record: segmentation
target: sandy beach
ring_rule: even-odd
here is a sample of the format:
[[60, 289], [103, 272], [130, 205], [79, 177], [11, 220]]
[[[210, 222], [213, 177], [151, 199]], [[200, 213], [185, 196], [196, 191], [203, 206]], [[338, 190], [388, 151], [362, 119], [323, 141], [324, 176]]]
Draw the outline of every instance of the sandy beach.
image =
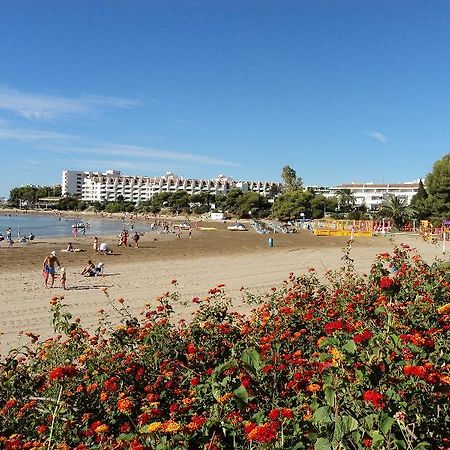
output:
[[[329, 269], [339, 268], [347, 238], [316, 237], [307, 231], [291, 234], [260, 235], [251, 229], [247, 232], [231, 232], [221, 223], [203, 223], [202, 228], [194, 228], [191, 239], [185, 230], [179, 240], [172, 234], [145, 233], [139, 243], [139, 247], [118, 248], [116, 236], [102, 237], [115, 254], [106, 256], [96, 254], [92, 247], [92, 236], [71, 239], [72, 245], [85, 251], [76, 253], [65, 253], [61, 251], [67, 246], [68, 238], [54, 238], [42, 239], [8, 248], [4, 242], [0, 250], [0, 312], [1, 352], [26, 342], [25, 338], [18, 335], [19, 331], [30, 331], [45, 337], [52, 334], [49, 300], [54, 296], [64, 296], [65, 303], [69, 304], [72, 312], [88, 328], [96, 325], [99, 309], [112, 310], [102, 289], [106, 287], [111, 298], [124, 298], [132, 313], [138, 314], [146, 303], [154, 302], [156, 297], [168, 291], [178, 290], [181, 299], [189, 302], [192, 306], [184, 307], [178, 304], [175, 317], [189, 319], [193, 309], [192, 298], [205, 296], [207, 291], [218, 284], [225, 284], [227, 293], [234, 299], [235, 309], [247, 313], [251, 308], [240, 301], [242, 287], [254, 292], [266, 292], [271, 286], [279, 286], [291, 273], [300, 274], [314, 266], [320, 275]], [[405, 243], [417, 249], [426, 260], [442, 259], [442, 246], [425, 242], [418, 236], [399, 235], [394, 237], [355, 238], [351, 252], [357, 270], [363, 273], [368, 271], [377, 253], [392, 250], [392, 242]], [[63, 291], [57, 278], [54, 289], [46, 289], [41, 272], [44, 257], [54, 250], [67, 273], [67, 290]], [[88, 259], [105, 264], [106, 277], [82, 277], [81, 272]], [[274, 239], [274, 247], [269, 247], [268, 238]], [[174, 278], [178, 282], [175, 288], [171, 283]]]

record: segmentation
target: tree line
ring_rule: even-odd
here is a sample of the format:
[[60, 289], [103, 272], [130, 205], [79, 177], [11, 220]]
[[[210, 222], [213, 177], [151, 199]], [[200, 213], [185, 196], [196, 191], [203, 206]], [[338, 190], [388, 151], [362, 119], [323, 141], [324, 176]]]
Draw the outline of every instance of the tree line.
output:
[[[450, 154], [446, 154], [442, 159], [435, 162], [432, 171], [425, 177], [425, 184], [420, 180], [418, 191], [409, 205], [402, 199], [392, 195], [385, 198], [377, 212], [368, 211], [364, 205], [356, 206], [356, 200], [350, 189], [340, 189], [332, 196], [326, 196], [313, 188], [305, 188], [302, 180], [291, 166], [283, 167], [281, 175], [282, 181], [281, 190], [275, 190], [269, 199], [254, 192], [244, 192], [238, 189], [233, 189], [225, 195], [215, 195], [208, 193], [190, 194], [184, 191], [157, 193], [148, 201], [137, 204], [127, 201], [119, 194], [114, 202], [87, 202], [77, 197], [61, 197], [55, 206], [58, 210], [84, 210], [88, 208], [109, 213], [122, 212], [150, 213], [155, 214], [165, 210], [175, 214], [201, 214], [213, 211], [222, 212], [231, 216], [242, 218], [262, 218], [269, 217], [281, 220], [318, 219], [325, 216], [340, 219], [361, 219], [384, 218], [391, 219], [398, 228], [413, 220], [429, 220], [435, 225], [440, 225], [444, 219], [450, 219]], [[61, 186], [24, 186], [10, 190], [9, 206], [19, 207], [24, 201], [29, 205], [35, 205], [40, 198], [61, 196]]]

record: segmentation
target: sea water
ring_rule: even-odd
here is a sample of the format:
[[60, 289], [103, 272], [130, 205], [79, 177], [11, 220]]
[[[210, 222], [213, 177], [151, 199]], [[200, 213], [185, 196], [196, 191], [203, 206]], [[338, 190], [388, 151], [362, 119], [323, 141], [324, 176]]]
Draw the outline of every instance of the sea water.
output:
[[[37, 239], [41, 237], [72, 237], [73, 230], [72, 225], [80, 222], [90, 224], [85, 229], [86, 235], [92, 236], [106, 234], [118, 234], [124, 229], [141, 232], [150, 231], [150, 225], [139, 222], [135, 223], [129, 220], [120, 220], [104, 219], [93, 217], [85, 218], [62, 217], [60, 218], [56, 215], [17, 214], [13, 213], [9, 214], [0, 212], [0, 232], [5, 238], [7, 228], [11, 228], [12, 239], [14, 240], [18, 237], [25, 237], [34, 234]], [[83, 236], [83, 230], [78, 229], [78, 236]]]

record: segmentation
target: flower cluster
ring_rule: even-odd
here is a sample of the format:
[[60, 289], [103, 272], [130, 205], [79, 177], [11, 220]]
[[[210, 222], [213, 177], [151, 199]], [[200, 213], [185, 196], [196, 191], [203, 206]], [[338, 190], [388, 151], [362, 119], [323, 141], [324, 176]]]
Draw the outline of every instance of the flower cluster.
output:
[[[283, 285], [260, 296], [243, 292], [244, 298], [257, 305], [251, 314], [245, 316], [235, 312], [222, 284], [212, 288], [205, 297], [192, 299], [197, 308], [191, 321], [175, 323], [172, 316], [178, 293], [166, 293], [145, 308], [140, 319], [130, 315], [123, 297], [114, 302], [105, 291], [109, 306], [122, 318], [118, 324], [110, 322], [106, 306], [101, 312], [98, 329], [91, 334], [72, 318], [61, 298], [52, 298], [53, 319], [58, 336], [42, 341], [30, 333], [31, 344], [24, 359], [14, 349], [0, 362], [0, 447], [10, 450], [48, 448], [78, 450], [99, 449], [130, 450], [189, 448], [207, 449], [332, 448], [449, 448], [448, 418], [450, 414], [450, 305], [450, 284], [447, 273], [438, 263], [427, 264], [410, 248], [401, 245], [390, 254], [379, 255], [368, 275], [360, 275], [348, 265], [342, 270], [327, 272], [325, 282], [318, 279], [314, 270], [299, 276], [292, 274]], [[398, 269], [392, 274], [385, 267]]]

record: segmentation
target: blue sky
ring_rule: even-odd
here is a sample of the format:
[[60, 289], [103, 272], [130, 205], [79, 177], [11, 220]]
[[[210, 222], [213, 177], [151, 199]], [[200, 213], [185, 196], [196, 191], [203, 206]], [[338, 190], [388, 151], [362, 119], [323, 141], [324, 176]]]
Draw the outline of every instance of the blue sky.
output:
[[282, 167], [289, 164], [308, 185], [332, 185], [348, 182], [404, 182], [426, 176], [434, 162], [450, 151], [450, 3], [445, 0], [328, 0], [203, 0], [169, 1], [107, 0], [103, 1], [55, 0], [3, 0], [1, 7], [0, 49], [0, 196], [8, 196], [11, 188], [26, 184], [59, 184], [62, 170], [121, 170], [124, 174], [155, 176], [171, 171], [188, 178], [213, 178], [222, 173], [239, 180], [280, 181]]

